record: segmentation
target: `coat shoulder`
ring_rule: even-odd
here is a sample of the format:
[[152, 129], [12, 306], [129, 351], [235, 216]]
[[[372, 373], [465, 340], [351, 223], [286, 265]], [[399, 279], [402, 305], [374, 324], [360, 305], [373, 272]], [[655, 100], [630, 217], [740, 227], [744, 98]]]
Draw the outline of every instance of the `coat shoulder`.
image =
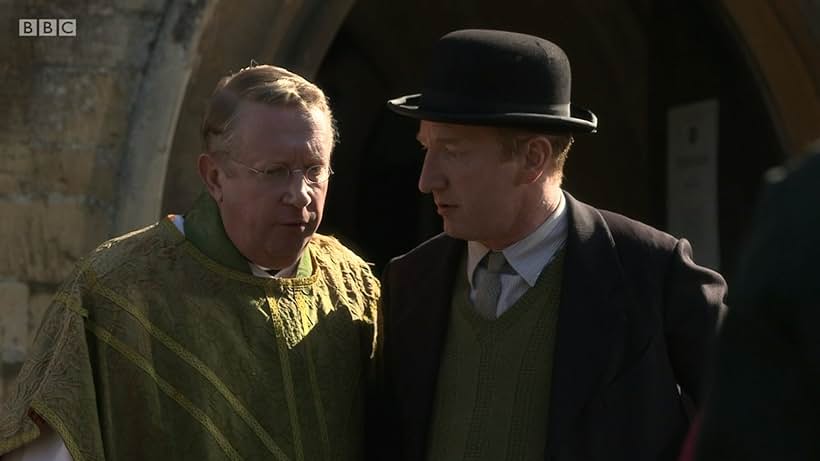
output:
[[622, 246], [634, 250], [655, 251], [668, 252], [673, 250], [678, 243], [679, 239], [665, 232], [646, 224], [617, 213], [606, 210], [599, 210], [610, 231], [616, 246]]
[[440, 260], [456, 248], [461, 241], [448, 236], [443, 232], [423, 242], [406, 253], [392, 258], [388, 264], [391, 267], [403, 267], [419, 265], [423, 265], [433, 260]]

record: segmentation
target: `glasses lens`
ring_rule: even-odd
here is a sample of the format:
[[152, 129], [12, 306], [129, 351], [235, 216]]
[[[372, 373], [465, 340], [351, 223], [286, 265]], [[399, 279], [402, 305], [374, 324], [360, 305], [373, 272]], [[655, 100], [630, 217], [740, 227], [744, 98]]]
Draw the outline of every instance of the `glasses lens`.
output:
[[329, 167], [321, 165], [316, 165], [306, 169], [305, 176], [308, 181], [312, 183], [320, 183], [324, 182], [328, 179], [330, 175], [330, 171]]
[[282, 165], [278, 165], [269, 168], [264, 171], [265, 175], [271, 180], [277, 182], [283, 182], [288, 178], [290, 174], [290, 170], [286, 166]]

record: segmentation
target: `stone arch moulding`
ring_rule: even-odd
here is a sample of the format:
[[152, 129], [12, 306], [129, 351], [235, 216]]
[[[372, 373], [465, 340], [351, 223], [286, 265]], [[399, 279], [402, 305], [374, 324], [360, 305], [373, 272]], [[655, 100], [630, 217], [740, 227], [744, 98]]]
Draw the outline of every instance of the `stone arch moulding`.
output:
[[720, 5], [722, 17], [738, 42], [756, 76], [785, 153], [791, 157], [800, 156], [808, 145], [820, 137], [820, 54], [817, 40], [812, 38], [807, 22], [820, 19], [816, 13], [802, 11], [798, 0], [721, 0]]
[[[225, 19], [224, 14], [232, 15], [231, 21], [243, 21], [267, 30], [265, 42], [254, 53], [260, 62], [276, 62], [309, 77], [313, 77], [355, 0], [340, 0], [332, 2], [321, 0], [265, 0], [203, 0], [188, 2], [169, 2], [152, 55], [142, 81], [137, 104], [132, 113], [125, 155], [120, 170], [120, 181], [117, 210], [114, 219], [114, 234], [119, 235], [155, 222], [160, 216], [168, 166], [180, 112], [187, 98], [202, 96], [188, 94], [188, 86], [198, 77], [202, 56], [210, 51], [200, 45], [209, 34], [220, 34], [219, 29], [208, 27]], [[262, 8], [271, 13], [269, 21], [254, 16], [258, 14], [257, 8]]]

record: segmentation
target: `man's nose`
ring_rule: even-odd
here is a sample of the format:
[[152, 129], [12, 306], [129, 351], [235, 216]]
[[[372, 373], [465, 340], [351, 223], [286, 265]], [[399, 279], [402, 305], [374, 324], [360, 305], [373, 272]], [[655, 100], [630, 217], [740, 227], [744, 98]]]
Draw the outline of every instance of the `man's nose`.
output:
[[305, 207], [312, 202], [310, 193], [311, 187], [307, 182], [304, 175], [304, 171], [300, 170], [292, 170], [288, 180], [287, 189], [283, 199], [286, 204], [299, 208]]
[[418, 183], [419, 190], [424, 193], [430, 193], [434, 190], [443, 189], [446, 185], [446, 179], [442, 173], [437, 162], [434, 154], [428, 151], [425, 155], [421, 172]]

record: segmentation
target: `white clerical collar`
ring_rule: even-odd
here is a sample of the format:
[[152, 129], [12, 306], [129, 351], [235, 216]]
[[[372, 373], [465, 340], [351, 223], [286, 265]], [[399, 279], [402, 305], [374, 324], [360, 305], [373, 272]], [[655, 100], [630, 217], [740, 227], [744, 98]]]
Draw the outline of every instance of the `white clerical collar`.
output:
[[[530, 287], [534, 286], [540, 273], [552, 257], [563, 245], [566, 239], [567, 223], [566, 200], [561, 192], [558, 207], [542, 224], [526, 237], [501, 250], [507, 261], [517, 274], [523, 278]], [[468, 241], [467, 273], [468, 279], [472, 288], [475, 269], [490, 249], [478, 241]]]
[[[272, 278], [277, 277], [281, 278], [292, 277], [296, 270], [301, 258], [298, 258], [295, 263], [288, 267], [280, 270], [274, 274], [269, 273], [271, 269], [258, 265], [252, 262], [248, 261], [249, 268], [254, 276], [265, 278]], [[184, 217], [181, 215], [170, 215], [171, 220], [180, 233], [185, 235], [184, 226]]]
[[276, 277], [283, 278], [292, 277], [296, 270], [301, 258], [298, 258], [296, 262], [290, 266], [286, 268], [280, 270], [274, 274], [270, 274], [271, 269], [258, 265], [252, 262], [248, 261], [250, 268], [254, 276], [266, 278], [272, 278]]

